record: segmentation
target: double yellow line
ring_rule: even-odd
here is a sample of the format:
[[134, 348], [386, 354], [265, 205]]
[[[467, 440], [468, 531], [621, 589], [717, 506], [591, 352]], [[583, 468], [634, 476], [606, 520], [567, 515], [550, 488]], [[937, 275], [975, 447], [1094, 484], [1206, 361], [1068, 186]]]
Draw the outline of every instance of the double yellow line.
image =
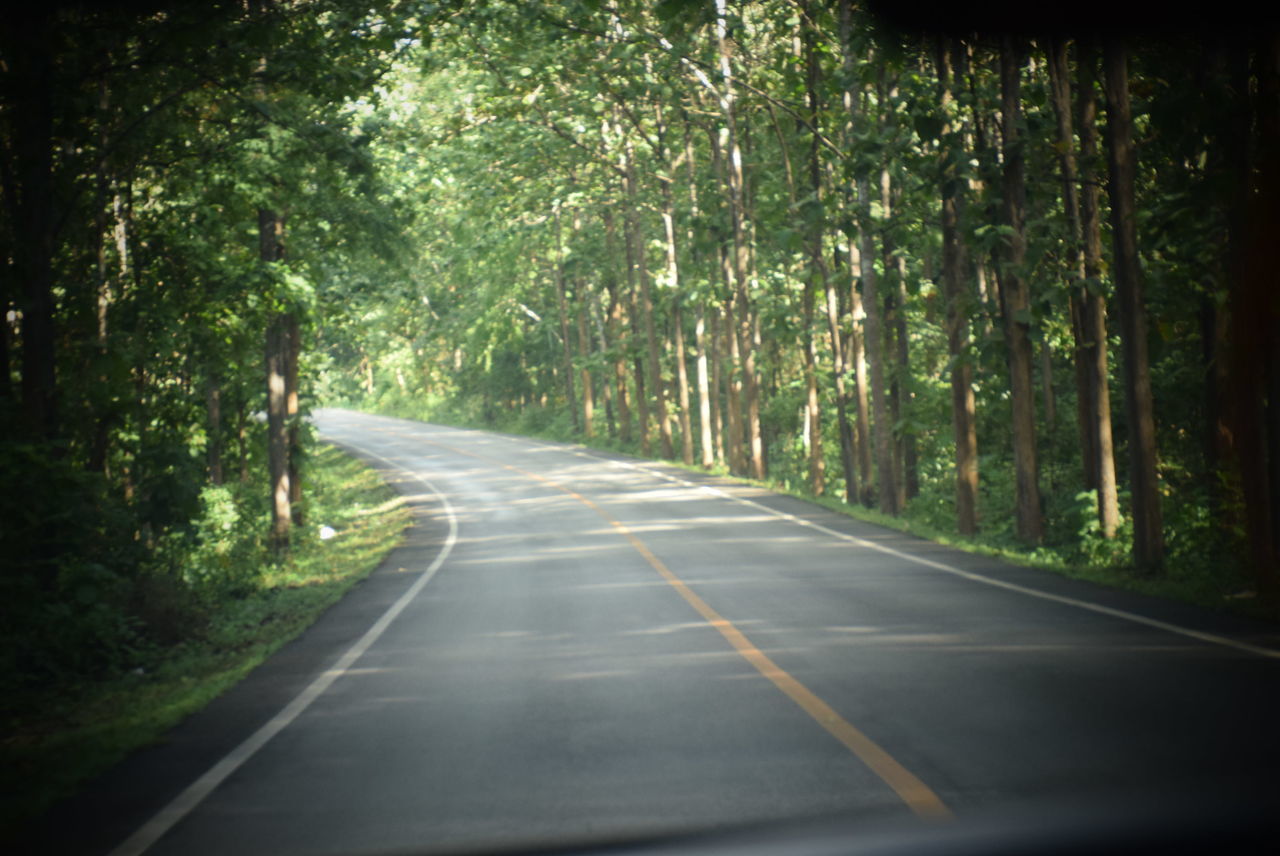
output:
[[592, 500], [546, 477], [500, 461], [415, 436], [416, 440], [430, 443], [455, 454], [482, 460], [546, 485], [570, 496], [595, 512], [621, 534], [657, 572], [709, 624], [716, 629], [739, 654], [889, 786], [917, 816], [929, 819], [948, 819], [953, 815], [936, 793], [873, 740], [838, 713], [828, 704], [759, 649], [730, 621], [716, 611], [656, 556], [636, 534]]

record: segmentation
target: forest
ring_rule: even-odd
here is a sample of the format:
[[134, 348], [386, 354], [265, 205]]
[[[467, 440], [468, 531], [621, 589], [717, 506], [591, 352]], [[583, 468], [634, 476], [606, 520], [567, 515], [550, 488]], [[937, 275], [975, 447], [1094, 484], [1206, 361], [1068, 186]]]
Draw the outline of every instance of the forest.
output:
[[0, 32], [0, 689], [128, 669], [141, 647], [171, 638], [188, 610], [235, 597], [307, 534], [308, 410], [325, 403], [578, 441], [739, 476], [1063, 566], [1106, 568], [1136, 580], [1174, 580], [1274, 615], [1280, 598], [1280, 26], [1194, 26], [1151, 34], [1049, 21], [904, 20], [851, 0], [560, 1], [298, 0], [46, 2], [13, 13]]

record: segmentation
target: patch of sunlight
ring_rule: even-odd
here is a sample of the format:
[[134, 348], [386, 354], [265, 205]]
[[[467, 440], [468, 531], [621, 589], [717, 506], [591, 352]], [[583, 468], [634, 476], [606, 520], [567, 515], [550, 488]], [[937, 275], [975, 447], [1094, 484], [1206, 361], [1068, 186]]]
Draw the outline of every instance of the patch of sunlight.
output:
[[427, 502], [435, 498], [428, 494], [418, 494], [412, 496], [398, 495], [376, 506], [367, 508], [358, 508], [353, 512], [357, 516], [379, 515], [411, 503]]

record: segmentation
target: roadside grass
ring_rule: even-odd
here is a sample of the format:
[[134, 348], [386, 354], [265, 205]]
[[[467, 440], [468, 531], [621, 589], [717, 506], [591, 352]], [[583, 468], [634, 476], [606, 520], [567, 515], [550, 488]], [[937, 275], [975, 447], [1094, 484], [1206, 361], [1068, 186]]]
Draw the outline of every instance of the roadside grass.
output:
[[[31, 690], [4, 702], [6, 732], [0, 749], [0, 842], [12, 835], [50, 806], [136, 749], [159, 741], [168, 729], [239, 681], [280, 647], [298, 635], [353, 586], [368, 575], [400, 540], [412, 514], [399, 496], [367, 466], [329, 446], [320, 446], [309, 457], [306, 527], [298, 532], [288, 561], [267, 564], [258, 552], [250, 586], [201, 606], [196, 630], [176, 644], [139, 651], [136, 668], [96, 681]], [[322, 524], [336, 530], [333, 537], [321, 540], [317, 531]]]
[[[733, 475], [722, 465], [709, 470], [663, 459], [662, 463], [696, 473], [707, 473], [787, 495], [819, 505], [831, 511], [968, 552], [1109, 587], [1197, 605], [1208, 609], [1271, 621], [1280, 620], [1274, 608], [1256, 598], [1242, 562], [1209, 555], [1196, 555], [1195, 550], [1172, 551], [1162, 575], [1140, 575], [1130, 566], [1125, 531], [1109, 542], [1091, 531], [1087, 512], [1075, 543], [1030, 547], [1017, 542], [1010, 531], [988, 529], [971, 538], [946, 530], [944, 522], [955, 522], [948, 496], [923, 496], [910, 502], [898, 518], [833, 496], [815, 496], [804, 488], [803, 482], [769, 479], [762, 482]], [[602, 433], [591, 439], [574, 435], [567, 415], [550, 412], [519, 413], [487, 425], [478, 413], [456, 408], [444, 400], [420, 403], [397, 396], [371, 401], [355, 401], [348, 405], [372, 412], [469, 428], [493, 430], [643, 457], [637, 443], [625, 444]], [[1000, 501], [994, 496], [985, 496], [988, 506]], [[1087, 502], [1088, 498], [1081, 494], [1076, 503]]]

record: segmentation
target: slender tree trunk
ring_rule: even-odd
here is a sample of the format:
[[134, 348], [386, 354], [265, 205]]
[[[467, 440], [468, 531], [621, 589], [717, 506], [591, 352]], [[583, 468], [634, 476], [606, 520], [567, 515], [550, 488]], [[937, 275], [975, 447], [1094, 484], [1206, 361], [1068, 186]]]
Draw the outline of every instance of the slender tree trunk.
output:
[[272, 522], [269, 541], [276, 554], [288, 553], [292, 520], [289, 469], [289, 444], [287, 410], [287, 370], [285, 365], [287, 331], [285, 315], [277, 314], [269, 323], [266, 339], [268, 459]]
[[[632, 214], [628, 213], [624, 218], [624, 236], [630, 329], [632, 341], [642, 340], [642, 303], [637, 282], [637, 257], [641, 255], [636, 246], [638, 239]], [[633, 353], [632, 364], [635, 388], [635, 399], [642, 456], [651, 456], [651, 437], [648, 400], [642, 359]]]
[[[289, 551], [292, 524], [289, 404], [290, 397], [289, 364], [291, 314], [286, 312], [273, 315], [267, 330], [265, 350], [266, 364], [269, 489], [271, 498], [272, 522], [269, 541], [274, 552], [283, 555]], [[284, 257], [283, 220], [277, 212], [267, 209], [258, 209], [260, 257], [267, 264], [278, 264]]]
[[893, 297], [893, 320], [896, 360], [894, 384], [898, 406], [895, 410], [895, 423], [903, 426], [898, 437], [901, 460], [901, 477], [899, 483], [899, 508], [904, 508], [907, 500], [919, 495], [919, 472], [915, 430], [912, 426], [913, 395], [910, 382], [910, 340], [907, 332], [906, 315], [907, 293], [904, 260], [900, 255]]
[[855, 456], [858, 468], [859, 500], [864, 507], [871, 508], [875, 502], [875, 486], [872, 460], [874, 443], [871, 428], [870, 386], [866, 344], [866, 314], [859, 285], [861, 266], [861, 255], [858, 241], [851, 238], [847, 241], [851, 270], [849, 294], [851, 326], [848, 351], [853, 367], [855, 414]]
[[809, 489], [816, 497], [825, 494], [825, 462], [821, 426], [822, 417], [817, 379], [817, 356], [815, 336], [813, 332], [814, 318], [814, 308], [815, 276], [806, 277], [802, 300], [803, 304], [804, 342], [804, 369], [806, 393], [805, 413], [808, 432], [807, 436], [809, 479]]
[[648, 384], [652, 389], [656, 410], [655, 412], [663, 459], [674, 458], [673, 441], [667, 413], [665, 386], [661, 373], [659, 349], [655, 326], [652, 293], [643, 229], [638, 221], [639, 206], [637, 181], [631, 148], [628, 143], [624, 148], [625, 153], [626, 183], [629, 204], [627, 210], [636, 274], [639, 284], [639, 307], [647, 349]]
[[709, 335], [711, 351], [710, 355], [711, 369], [711, 411], [713, 440], [715, 447], [715, 461], [723, 467], [727, 461], [725, 446], [725, 427], [723, 382], [725, 374], [723, 363], [725, 352], [723, 345], [722, 326], [719, 312], [713, 305], [710, 309], [710, 326]]
[[[809, 427], [809, 457], [810, 489], [816, 497], [825, 494], [825, 457], [822, 435], [822, 416], [817, 377], [818, 360], [816, 338], [814, 331], [814, 305], [819, 287], [830, 297], [823, 245], [824, 224], [820, 126], [821, 105], [819, 95], [820, 72], [816, 52], [816, 26], [812, 4], [807, 0], [802, 6], [802, 37], [806, 84], [806, 122], [809, 133], [807, 160], [809, 188], [812, 202], [804, 219], [808, 227], [806, 242], [810, 265], [804, 283], [802, 301], [804, 328], [806, 399]], [[843, 422], [842, 382], [837, 381], [837, 406]], [[833, 342], [839, 337], [834, 327], [832, 333]], [[838, 376], [840, 369], [838, 365], [834, 367]]]
[[600, 302], [598, 292], [587, 290], [590, 296], [589, 303], [585, 310], [590, 316], [589, 323], [595, 330], [597, 351], [605, 367], [600, 374], [600, 393], [604, 406], [607, 436], [617, 438], [617, 426], [614, 408], [614, 394], [608, 369], [608, 356], [612, 347], [606, 328], [607, 324]]
[[681, 461], [688, 466], [692, 466], [694, 461], [692, 423], [690, 409], [690, 397], [683, 320], [680, 297], [677, 293], [673, 296], [672, 311], [672, 318], [679, 412], [678, 416], [681, 434]]
[[[706, 326], [707, 300], [703, 298], [698, 301], [695, 322], [696, 373], [699, 413], [699, 450], [701, 467], [708, 469], [712, 467], [715, 459], [712, 418], [711, 388], [708, 359], [708, 339]], [[686, 241], [695, 271], [702, 268], [703, 257], [698, 249], [697, 236], [694, 230], [700, 218], [698, 183], [692, 125], [687, 111], [682, 111], [682, 125], [684, 133], [684, 158], [688, 179], [689, 213]], [[687, 412], [687, 405], [681, 408]]]
[[1054, 387], [1053, 358], [1051, 344], [1046, 340], [1041, 340], [1039, 350], [1041, 383], [1044, 411], [1044, 423], [1051, 432], [1056, 423], [1056, 397]]
[[1085, 356], [1090, 379], [1092, 434], [1096, 443], [1098, 514], [1102, 535], [1113, 538], [1119, 525], [1119, 510], [1111, 411], [1106, 301], [1101, 288], [1102, 264], [1099, 189], [1094, 170], [1098, 158], [1097, 107], [1095, 92], [1097, 53], [1091, 42], [1081, 41], [1078, 46], [1078, 82], [1077, 105], [1081, 146], [1080, 206], [1082, 261], [1085, 286], [1081, 306], [1081, 321], [1085, 342]]
[[731, 471], [738, 475], [747, 475], [747, 459], [742, 416], [743, 380], [743, 372], [734, 302], [732, 297], [726, 302], [722, 328], [728, 351], [730, 370], [728, 375], [727, 402], [728, 415], [726, 421], [728, 439], [726, 444]]
[[589, 365], [591, 350], [590, 339], [587, 328], [587, 316], [589, 312], [589, 302], [585, 295], [586, 285], [580, 280], [575, 283], [579, 304], [576, 314], [576, 321], [579, 353], [582, 361], [581, 370], [583, 432], [585, 437], [591, 438], [595, 437], [594, 418], [595, 407], [593, 378]]
[[[104, 159], [97, 167], [93, 238], [96, 260], [96, 332], [93, 359], [86, 359], [86, 371], [96, 371], [96, 383], [104, 389], [108, 383], [105, 366], [109, 351], [109, 310], [112, 300], [106, 237], [109, 221], [107, 201], [111, 188], [112, 178]], [[87, 415], [93, 424], [86, 470], [106, 475], [109, 438], [109, 414], [105, 408], [91, 408]], [[98, 145], [105, 151], [109, 144], [110, 105], [109, 90], [105, 80], [99, 83], [98, 126]], [[6, 375], [3, 383], [9, 383]]]
[[1051, 98], [1057, 123], [1057, 146], [1062, 183], [1062, 203], [1072, 244], [1073, 268], [1069, 275], [1077, 281], [1069, 287], [1069, 310], [1074, 343], [1074, 358], [1078, 431], [1086, 489], [1097, 490], [1099, 482], [1099, 456], [1093, 411], [1096, 404], [1089, 362], [1089, 346], [1084, 319], [1088, 290], [1085, 280], [1083, 244], [1077, 187], [1077, 174], [1068, 64], [1068, 47], [1065, 39], [1055, 38], [1049, 41], [1046, 49]]
[[1134, 558], [1140, 573], [1158, 573], [1163, 566], [1164, 545], [1156, 455], [1155, 425], [1147, 341], [1147, 323], [1141, 267], [1137, 246], [1135, 186], [1136, 155], [1132, 138], [1132, 121], [1129, 100], [1126, 48], [1118, 42], [1110, 39], [1104, 46], [1104, 70], [1107, 111], [1107, 132], [1114, 274], [1124, 356], [1125, 401], [1128, 430], [1131, 490], [1133, 500]]
[[848, 416], [848, 397], [846, 377], [847, 370], [842, 332], [838, 293], [832, 278], [827, 277], [824, 282], [826, 311], [831, 343], [836, 403], [837, 427], [840, 441], [842, 472], [845, 483], [845, 501], [850, 504], [856, 504], [858, 482], [856, 469], [853, 432]]
[[869, 371], [872, 424], [876, 466], [878, 507], [882, 513], [895, 516], [900, 512], [893, 450], [892, 419], [890, 413], [884, 356], [886, 349], [883, 307], [879, 294], [878, 278], [874, 266], [875, 254], [872, 235], [873, 225], [870, 209], [870, 182], [863, 177], [858, 179], [858, 191], [861, 220], [860, 227], [860, 279], [862, 283], [862, 304], [866, 317], [867, 344], [866, 353]]
[[750, 473], [753, 478], [763, 479], [765, 475], [764, 447], [760, 421], [759, 379], [752, 326], [752, 311], [749, 295], [750, 267], [750, 249], [746, 232], [746, 195], [742, 156], [738, 136], [731, 48], [727, 33], [726, 0], [716, 0], [717, 18], [717, 47], [722, 85], [721, 95], [727, 136], [728, 205], [732, 231], [732, 269], [736, 301], [737, 337], [746, 402]]
[[[950, 378], [955, 456], [955, 487], [957, 530], [966, 537], [976, 534], [978, 526], [978, 495], [979, 481], [976, 428], [976, 409], [971, 362], [968, 350], [968, 316], [971, 300], [963, 284], [966, 267], [960, 229], [960, 206], [963, 183], [957, 171], [957, 158], [962, 154], [944, 147], [940, 154], [942, 253], [941, 279], [946, 306], [946, 329], [951, 366]], [[941, 91], [940, 100], [945, 114], [953, 109], [952, 45], [944, 36], [936, 53], [936, 67]], [[956, 130], [949, 124], [943, 138], [950, 138]]]
[[[627, 379], [626, 358], [626, 323], [623, 306], [618, 293], [619, 286], [613, 266], [607, 266], [604, 282], [609, 298], [608, 327], [613, 348], [613, 365], [617, 404], [618, 433], [620, 441], [625, 445], [632, 443], [630, 400]], [[616, 225], [610, 209], [606, 207], [603, 213], [606, 252], [610, 259], [617, 259]]]
[[1001, 37], [1000, 66], [1002, 100], [1001, 121], [1003, 144], [1003, 202], [1005, 223], [1011, 229], [1001, 281], [1004, 328], [1009, 352], [1010, 390], [1016, 483], [1016, 532], [1021, 541], [1037, 544], [1043, 537], [1036, 446], [1029, 288], [1023, 276], [1025, 261], [1025, 163], [1021, 127], [1020, 77], [1023, 62], [1022, 51], [1014, 36], [1005, 35]]
[[555, 251], [555, 271], [554, 275], [561, 340], [562, 375], [565, 387], [566, 404], [571, 415], [573, 434], [581, 433], [581, 426], [575, 389], [572, 344], [570, 336], [568, 299], [566, 292], [560, 212], [558, 208], [554, 212], [556, 246]]
[[[875, 264], [870, 182], [864, 171], [855, 181], [858, 239], [849, 241], [852, 286], [850, 291], [854, 333], [851, 344], [857, 388], [860, 485], [863, 504], [870, 508], [875, 495], [883, 513], [898, 514], [894, 476], [891, 425], [888, 410], [884, 361], [885, 336]], [[840, 0], [838, 10], [842, 59], [847, 81], [857, 80], [856, 49], [853, 43], [854, 7], [852, 0]], [[868, 119], [861, 114], [859, 92], [847, 83], [843, 96], [851, 132]], [[871, 461], [873, 448], [876, 465], [875, 488], [871, 474]], [[864, 320], [865, 337], [858, 332]]]
[[301, 468], [302, 458], [300, 430], [299, 373], [301, 350], [301, 330], [297, 312], [288, 312], [283, 319], [284, 331], [283, 345], [285, 349], [284, 359], [286, 390], [286, 418], [287, 424], [289, 495], [291, 526], [304, 526], [303, 483]]
[[1063, 186], [1062, 199], [1068, 227], [1074, 246], [1074, 265], [1070, 275], [1078, 281], [1069, 288], [1069, 309], [1074, 348], [1077, 424], [1082, 463], [1083, 481], [1085, 489], [1096, 490], [1099, 485], [1099, 457], [1094, 410], [1097, 402], [1090, 362], [1090, 346], [1085, 319], [1089, 289], [1086, 282], [1081, 223], [1078, 200], [1076, 168], [1070, 104], [1066, 41], [1050, 43], [1049, 58], [1051, 90], [1058, 126], [1057, 144]]
[[706, 327], [706, 302], [700, 301], [695, 322], [696, 375], [699, 405], [699, 441], [700, 465], [705, 469], [710, 469], [715, 462], [712, 420], [711, 389], [708, 356], [708, 339]]
[[[659, 177], [665, 240], [667, 285], [672, 295], [672, 333], [676, 371], [678, 415], [681, 437], [681, 461], [687, 465], [693, 464], [693, 441], [691, 423], [689, 387], [680, 296], [682, 283], [675, 224], [675, 205], [670, 176]], [[666, 140], [668, 131], [660, 105], [655, 110], [659, 155], [661, 162], [669, 164], [668, 171], [674, 174], [675, 168]], [[674, 452], [669, 420], [664, 431], [668, 457], [673, 457]]]

